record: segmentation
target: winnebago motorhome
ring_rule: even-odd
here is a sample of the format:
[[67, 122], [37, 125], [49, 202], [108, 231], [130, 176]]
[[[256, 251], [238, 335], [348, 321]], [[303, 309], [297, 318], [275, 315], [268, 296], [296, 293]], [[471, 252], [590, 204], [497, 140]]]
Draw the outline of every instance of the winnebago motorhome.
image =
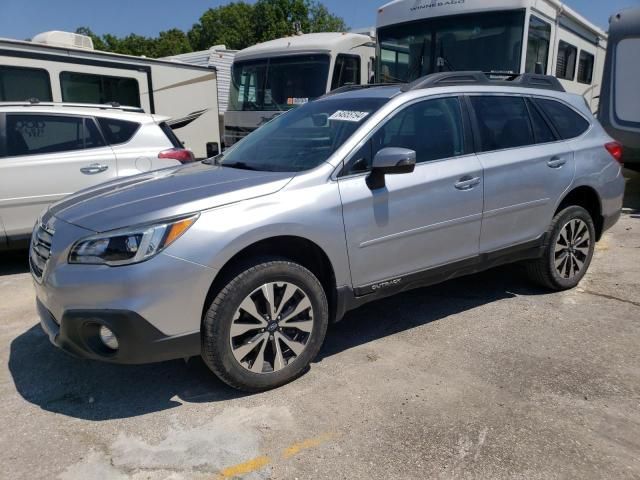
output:
[[597, 109], [608, 34], [565, 5], [556, 0], [395, 0], [380, 8], [377, 17], [377, 80], [383, 82], [407, 82], [431, 73], [455, 70], [477, 70], [487, 72], [514, 74], [526, 72], [555, 75], [567, 91], [584, 95], [593, 110]]
[[210, 67], [202, 67], [163, 60], [95, 51], [90, 37], [66, 32], [47, 32], [35, 36], [32, 41], [0, 39], [0, 101], [22, 101], [33, 98], [44, 101], [101, 104], [114, 102], [124, 106], [140, 107], [148, 113], [155, 113], [171, 117], [171, 126], [179, 137], [198, 159], [216, 154], [220, 147], [216, 70]]
[[623, 160], [627, 168], [640, 171], [640, 91], [638, 87], [640, 80], [640, 7], [623, 11], [610, 18], [609, 40], [600, 102], [599, 119], [608, 133], [623, 145]]
[[348, 33], [313, 33], [282, 38], [252, 46], [240, 51], [236, 54], [232, 70], [232, 78], [228, 108], [224, 118], [225, 132], [225, 146], [230, 146], [278, 114], [321, 96], [334, 89], [349, 84], [368, 84], [373, 74], [375, 49], [372, 38], [367, 35]]

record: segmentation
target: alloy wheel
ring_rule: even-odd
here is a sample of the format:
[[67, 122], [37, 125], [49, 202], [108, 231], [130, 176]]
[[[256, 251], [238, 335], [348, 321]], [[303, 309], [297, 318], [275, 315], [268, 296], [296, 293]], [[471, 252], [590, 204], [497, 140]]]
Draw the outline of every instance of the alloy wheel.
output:
[[560, 277], [567, 279], [573, 278], [582, 272], [588, 259], [591, 245], [591, 239], [589, 229], [586, 223], [580, 219], [573, 219], [564, 225], [559, 234], [556, 242], [554, 264], [557, 272]]
[[233, 355], [236, 361], [246, 369], [254, 373], [263, 374], [277, 372], [294, 362], [306, 350], [314, 325], [314, 313], [310, 299], [302, 289], [291, 283], [285, 282], [271, 282], [263, 285], [255, 290], [242, 301], [234, 314], [230, 330], [230, 342]]

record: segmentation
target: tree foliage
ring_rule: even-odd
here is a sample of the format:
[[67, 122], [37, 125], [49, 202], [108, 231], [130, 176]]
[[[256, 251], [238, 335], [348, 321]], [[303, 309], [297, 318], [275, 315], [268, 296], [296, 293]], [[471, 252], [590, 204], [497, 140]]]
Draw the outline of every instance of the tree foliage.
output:
[[90, 36], [96, 49], [124, 54], [139, 55], [156, 58], [207, 49], [215, 45], [223, 44], [232, 49], [242, 49], [255, 44], [296, 33], [294, 26], [298, 23], [304, 33], [336, 31], [345, 31], [347, 27], [343, 19], [333, 14], [321, 3], [315, 0], [257, 0], [253, 5], [242, 1], [235, 1], [222, 6], [206, 10], [196, 24], [186, 33], [176, 28], [161, 32], [157, 37], [148, 37], [132, 34], [122, 37], [106, 34], [101, 36], [97, 35], [88, 27], [80, 27], [75, 32]]

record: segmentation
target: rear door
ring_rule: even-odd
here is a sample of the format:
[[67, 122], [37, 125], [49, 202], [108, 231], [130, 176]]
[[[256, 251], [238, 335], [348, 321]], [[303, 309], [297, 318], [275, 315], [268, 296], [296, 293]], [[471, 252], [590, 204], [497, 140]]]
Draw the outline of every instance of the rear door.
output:
[[560, 140], [551, 125], [530, 100], [518, 95], [492, 95], [483, 94], [468, 96], [474, 119], [478, 157], [484, 169], [485, 191], [480, 252], [490, 252], [535, 240], [545, 232], [552, 218], [557, 201], [571, 184], [575, 174], [574, 155], [567, 142]]
[[112, 150], [105, 142], [93, 119], [88, 117], [43, 113], [7, 113], [4, 118], [6, 136], [4, 157], [0, 158], [0, 214], [8, 237], [21, 237], [29, 234], [40, 212], [50, 204], [73, 192], [117, 177], [115, 158]]

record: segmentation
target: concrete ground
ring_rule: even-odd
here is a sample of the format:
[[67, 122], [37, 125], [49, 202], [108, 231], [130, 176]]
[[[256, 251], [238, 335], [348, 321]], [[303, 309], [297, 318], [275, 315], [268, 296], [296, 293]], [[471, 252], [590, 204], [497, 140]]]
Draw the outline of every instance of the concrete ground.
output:
[[517, 267], [508, 267], [404, 294], [363, 307], [331, 329], [321, 355], [302, 378], [278, 390], [251, 396], [239, 393], [218, 382], [199, 359], [144, 366], [116, 366], [73, 359], [52, 347], [38, 325], [30, 276], [22, 256], [0, 256], [0, 479], [212, 479], [221, 478], [294, 479], [558, 478], [640, 478], [640, 174], [630, 179], [624, 215], [598, 246], [593, 266], [578, 290], [551, 294], [528, 284]]

